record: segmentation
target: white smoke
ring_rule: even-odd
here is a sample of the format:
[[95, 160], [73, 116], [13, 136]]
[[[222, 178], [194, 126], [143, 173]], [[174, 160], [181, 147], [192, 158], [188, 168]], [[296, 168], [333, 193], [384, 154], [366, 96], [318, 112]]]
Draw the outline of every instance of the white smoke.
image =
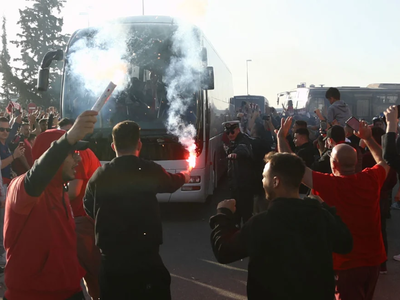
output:
[[179, 141], [189, 152], [193, 152], [195, 148], [195, 142], [196, 130], [193, 124], [188, 124], [182, 119], [182, 115], [186, 115], [190, 104], [195, 99], [194, 94], [199, 91], [203, 69], [201, 55], [201, 47], [198, 35], [191, 25], [180, 21], [172, 39], [172, 50], [179, 55], [172, 57], [170, 64], [167, 70], [165, 79], [167, 86], [167, 97], [170, 104], [168, 118], [166, 123], [167, 131], [171, 134], [178, 137]]
[[[108, 24], [99, 28], [94, 36], [89, 38], [80, 37], [72, 46], [68, 59], [71, 74], [76, 77], [77, 81], [83, 83], [80, 87], [91, 93], [93, 97], [98, 97], [111, 80], [117, 85], [116, 92], [125, 90], [129, 83], [129, 59], [135, 54], [129, 52], [129, 42], [136, 39], [141, 40], [140, 36], [134, 37], [128, 28], [117, 24]], [[163, 79], [167, 87], [167, 96], [169, 104], [168, 117], [165, 124], [168, 133], [178, 137], [179, 141], [192, 155], [196, 147], [195, 142], [196, 130], [193, 124], [189, 124], [185, 120], [188, 114], [189, 106], [195, 104], [195, 95], [200, 89], [204, 68], [201, 55], [202, 49], [198, 33], [193, 26], [179, 20], [177, 28], [172, 38], [172, 51], [175, 55], [171, 57], [169, 65], [165, 71]], [[150, 38], [149, 44], [141, 43], [141, 48], [135, 50], [141, 53], [147, 52], [152, 43]], [[122, 73], [122, 78], [116, 82], [115, 75], [121, 77]]]
[[108, 24], [98, 28], [93, 38], [82, 38], [78, 40], [72, 45], [70, 54], [68, 58], [72, 74], [77, 77], [78, 81], [84, 83], [84, 88], [95, 96], [99, 96], [111, 80], [117, 85], [116, 91], [121, 91], [125, 89], [129, 82], [127, 74], [129, 64], [126, 60], [128, 52], [127, 44], [128, 30], [122, 26], [117, 24]]

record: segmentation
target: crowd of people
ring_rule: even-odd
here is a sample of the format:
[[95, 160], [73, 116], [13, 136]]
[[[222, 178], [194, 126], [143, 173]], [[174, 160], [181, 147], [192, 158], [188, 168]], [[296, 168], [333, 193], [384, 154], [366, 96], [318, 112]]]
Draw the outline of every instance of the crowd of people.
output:
[[232, 199], [221, 202], [218, 207], [218, 214], [210, 219], [213, 249], [218, 262], [228, 263], [250, 256], [248, 284], [247, 288], [249, 299], [333, 299], [334, 294], [337, 299], [372, 299], [379, 275], [388, 273], [386, 264], [388, 245], [385, 220], [390, 217], [390, 208], [397, 208], [397, 203], [392, 204], [392, 190], [396, 186], [400, 172], [399, 157], [396, 146], [398, 120], [396, 106], [388, 108], [384, 117], [375, 117], [372, 122], [358, 121], [355, 125], [347, 122], [352, 116], [348, 105], [340, 100], [340, 92], [335, 88], [330, 88], [325, 94], [331, 105], [325, 118], [318, 111], [319, 125], [311, 124], [285, 109], [284, 116], [262, 118], [255, 112], [250, 112], [250, 121], [243, 122], [244, 113], [238, 114], [238, 120], [224, 123], [227, 138], [225, 148], [227, 152], [229, 186]]
[[[295, 119], [293, 113], [282, 117], [272, 107], [268, 114], [262, 114], [257, 107], [244, 107], [235, 120], [224, 122], [224, 147], [228, 161], [228, 184], [232, 198], [218, 203], [217, 214], [211, 217], [211, 247], [218, 262], [225, 264], [249, 257], [247, 291], [248, 299], [372, 300], [379, 274], [386, 274], [387, 247], [386, 220], [390, 215], [392, 192], [400, 172], [400, 155], [397, 151], [398, 111], [396, 106], [389, 107], [382, 118], [374, 119], [371, 125], [361, 120], [355, 129], [345, 122], [352, 116], [348, 107], [341, 99], [339, 91], [331, 87], [325, 95], [331, 104], [326, 117], [322, 116], [318, 125]], [[11, 111], [0, 116], [1, 199], [3, 214], [0, 223], [4, 224], [3, 259], [6, 288], [5, 299], [60, 300], [107, 299], [171, 299], [170, 287], [171, 277], [158, 251], [163, 241], [161, 220], [156, 195], [160, 193], [172, 193], [190, 180], [190, 171], [171, 174], [155, 163], [141, 158], [140, 127], [133, 121], [122, 121], [113, 127], [111, 146], [117, 157], [102, 166], [83, 138], [94, 131], [97, 115], [96, 111], [85, 111], [76, 120], [60, 119], [54, 107], [44, 112], [36, 111], [29, 113]]]

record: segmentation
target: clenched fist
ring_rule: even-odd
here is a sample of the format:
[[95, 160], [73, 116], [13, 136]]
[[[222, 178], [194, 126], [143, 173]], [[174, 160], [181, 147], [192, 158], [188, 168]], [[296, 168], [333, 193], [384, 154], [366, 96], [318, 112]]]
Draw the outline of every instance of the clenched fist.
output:
[[231, 210], [234, 214], [236, 210], [236, 200], [234, 199], [228, 199], [223, 201], [218, 204], [217, 209], [222, 208], [227, 208]]

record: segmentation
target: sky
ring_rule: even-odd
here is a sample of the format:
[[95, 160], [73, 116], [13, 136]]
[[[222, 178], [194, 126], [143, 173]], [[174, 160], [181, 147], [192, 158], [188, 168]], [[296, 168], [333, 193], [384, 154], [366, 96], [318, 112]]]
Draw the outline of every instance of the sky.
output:
[[[194, 23], [200, 27], [231, 71], [236, 95], [247, 94], [246, 60], [252, 59], [248, 64], [249, 82], [249, 93], [266, 96], [269, 100], [271, 105], [275, 105], [277, 93], [293, 89], [301, 82], [331, 86], [365, 86], [371, 83], [400, 83], [400, 39], [398, 39], [400, 0], [335, 0], [245, 0], [144, 0], [146, 15], [165, 15], [181, 17]], [[98, 0], [68, 0], [63, 13], [65, 24], [64, 32], [71, 33], [77, 29], [98, 23], [111, 18], [142, 14], [142, 0], [114, 0], [110, 1]], [[24, 0], [0, 0], [1, 12], [8, 17], [8, 33], [10, 40], [17, 31], [18, 9], [27, 4]]]

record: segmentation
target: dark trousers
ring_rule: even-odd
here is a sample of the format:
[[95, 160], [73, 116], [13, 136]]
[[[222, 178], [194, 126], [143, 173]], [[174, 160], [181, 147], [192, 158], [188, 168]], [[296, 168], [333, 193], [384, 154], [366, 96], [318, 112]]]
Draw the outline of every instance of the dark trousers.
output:
[[[121, 271], [106, 271], [102, 263], [100, 270], [100, 275], [99, 279], [100, 287], [100, 300], [115, 300], [119, 299], [128, 300], [171, 300], [170, 285], [170, 276], [168, 271], [165, 267], [161, 269], [154, 269], [152, 272], [151, 268], [145, 271], [139, 273], [135, 272], [130, 273], [125, 270]], [[161, 276], [166, 279], [159, 280], [160, 275]]]
[[336, 283], [336, 300], [372, 300], [376, 285], [379, 275], [380, 270], [380, 266], [374, 266], [370, 267], [362, 267], [345, 270], [336, 271], [337, 278]]
[[253, 206], [254, 202], [253, 197], [254, 192], [250, 189], [236, 189], [238, 190], [231, 191], [232, 195], [232, 198], [236, 200], [236, 211], [234, 215], [235, 223], [237, 225], [240, 227], [243, 220], [243, 224], [245, 223], [252, 217], [253, 213]]

